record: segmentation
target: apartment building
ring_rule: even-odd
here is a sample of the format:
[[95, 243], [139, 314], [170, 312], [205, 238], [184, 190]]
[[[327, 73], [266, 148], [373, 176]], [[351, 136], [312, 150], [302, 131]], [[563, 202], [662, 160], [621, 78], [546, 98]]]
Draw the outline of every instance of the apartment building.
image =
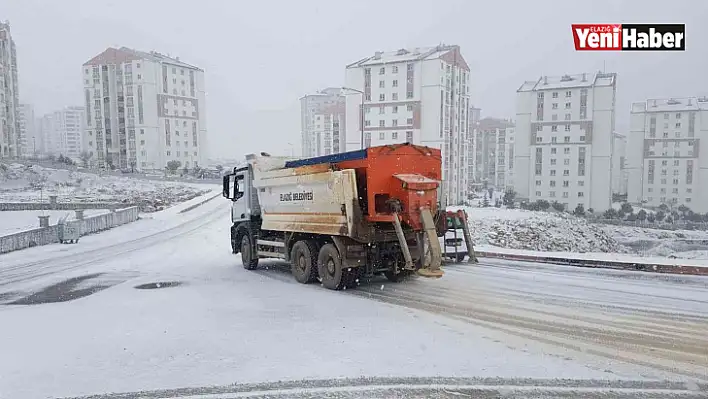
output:
[[626, 159], [627, 137], [624, 135], [617, 133], [613, 133], [614, 146], [613, 167], [612, 171], [613, 175], [612, 182], [612, 190], [613, 194], [623, 195], [627, 194], [627, 186], [628, 180], [627, 172], [625, 168], [626, 164]]
[[514, 160], [515, 172], [514, 187], [520, 197], [533, 201], [540, 200], [557, 201], [572, 210], [580, 203], [585, 209], [592, 208], [597, 211], [609, 210], [612, 200], [612, 175], [615, 117], [616, 73], [599, 73], [556, 76], [543, 76], [537, 80], [525, 82], [517, 91], [517, 112]]
[[346, 152], [345, 125], [346, 118], [345, 111], [346, 100], [341, 88], [330, 87], [313, 94], [307, 95], [300, 98], [301, 110], [301, 123], [302, 157], [310, 157]]
[[470, 70], [461, 53], [459, 45], [440, 45], [439, 46], [404, 49], [388, 52], [377, 51], [373, 55], [347, 65], [345, 73], [345, 86], [361, 91], [364, 98], [363, 108], [360, 95], [346, 95], [346, 137], [348, 150], [361, 148], [361, 120], [364, 120], [364, 140], [363, 147], [408, 142], [440, 149], [442, 153], [443, 175], [441, 198], [443, 204], [460, 204], [466, 199], [468, 187], [467, 158], [468, 150], [467, 129], [469, 125]]
[[86, 126], [84, 137], [86, 148], [100, 168], [112, 167], [123, 169], [148, 170], [163, 170], [170, 161], [178, 161], [182, 167], [192, 168], [204, 163], [207, 158], [207, 136], [205, 104], [204, 70], [155, 51], [147, 52], [122, 47], [107, 49], [82, 65], [86, 114]]
[[475, 150], [474, 141], [475, 143], [475, 132], [477, 131], [481, 117], [481, 109], [474, 106], [470, 106], [468, 120], [468, 125], [465, 137], [467, 150], [467, 154], [466, 158], [467, 162], [466, 168], [467, 172], [467, 191], [468, 195], [480, 189], [482, 186], [475, 181], [475, 171], [477, 170]]
[[31, 156], [40, 154], [44, 152], [43, 141], [36, 126], [36, 119], [34, 111], [34, 107], [30, 104], [19, 104], [18, 109], [18, 116], [20, 136], [20, 145], [23, 156]]
[[477, 187], [492, 187], [502, 191], [513, 188], [514, 148], [514, 124], [511, 120], [487, 117], [479, 120], [472, 133], [472, 146], [473, 168], [471, 178]]
[[11, 36], [10, 25], [8, 21], [0, 23], [0, 134], [0, 158], [7, 157], [17, 157], [21, 156], [22, 152], [20, 132], [20, 124], [18, 112], [19, 100], [18, 75], [17, 56], [15, 43]]
[[689, 97], [687, 98], [653, 99], [642, 102], [632, 103], [631, 108], [630, 131], [627, 142], [626, 167], [628, 178], [628, 201], [634, 203], [643, 203], [648, 206], [657, 206], [665, 203], [672, 208], [683, 204], [697, 212], [703, 213], [708, 212], [708, 155], [706, 150], [700, 151], [700, 144], [708, 139], [708, 97]]

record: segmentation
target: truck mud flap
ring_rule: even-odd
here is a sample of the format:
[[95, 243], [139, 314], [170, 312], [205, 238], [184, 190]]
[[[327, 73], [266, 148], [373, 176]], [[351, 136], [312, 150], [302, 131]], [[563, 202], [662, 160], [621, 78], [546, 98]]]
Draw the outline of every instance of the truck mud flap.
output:
[[428, 277], [437, 278], [442, 277], [444, 273], [441, 268], [442, 262], [442, 249], [439, 242], [435, 223], [430, 210], [426, 208], [420, 209], [422, 223], [428, 240], [427, 248], [428, 248], [430, 257], [429, 264], [424, 264], [423, 267], [418, 270], [418, 274], [424, 277]]

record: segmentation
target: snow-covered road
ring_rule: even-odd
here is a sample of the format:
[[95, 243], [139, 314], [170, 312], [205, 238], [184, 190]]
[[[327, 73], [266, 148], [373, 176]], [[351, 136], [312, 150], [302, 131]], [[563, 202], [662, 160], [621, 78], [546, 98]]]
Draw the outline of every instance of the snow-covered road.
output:
[[[357, 289], [335, 293], [318, 286], [297, 284], [281, 262], [264, 262], [257, 272], [244, 271], [237, 257], [230, 253], [228, 204], [218, 198], [182, 215], [173, 211], [83, 239], [77, 246], [50, 245], [0, 256], [0, 307], [0, 398], [51, 397], [298, 379], [372, 376], [407, 377], [499, 377], [708, 381], [708, 279], [497, 261], [447, 267], [442, 280], [415, 279], [394, 285], [383, 279], [365, 283]], [[180, 285], [159, 289], [134, 289], [137, 285], [173, 281]]]

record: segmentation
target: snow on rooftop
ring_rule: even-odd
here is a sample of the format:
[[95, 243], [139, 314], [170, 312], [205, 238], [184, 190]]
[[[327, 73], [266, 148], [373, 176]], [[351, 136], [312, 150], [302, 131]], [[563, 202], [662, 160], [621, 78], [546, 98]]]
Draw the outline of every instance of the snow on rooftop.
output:
[[708, 97], [686, 97], [684, 98], [647, 99], [646, 102], [638, 102], [633, 104], [632, 108], [634, 112], [670, 112], [691, 111], [708, 110]]
[[525, 81], [517, 91], [520, 92], [529, 91], [552, 90], [587, 87], [611, 86], [614, 82], [616, 77], [615, 73], [608, 73], [598, 72], [596, 73], [586, 73], [571, 75], [547, 76], [543, 76], [535, 81]]
[[412, 61], [416, 60], [431, 59], [437, 59], [454, 48], [454, 46], [448, 46], [443, 45], [439, 46], [418, 47], [407, 49], [400, 49], [393, 51], [381, 52], [377, 52], [372, 56], [348, 65], [348, 67], [358, 67], [370, 65], [374, 65]]

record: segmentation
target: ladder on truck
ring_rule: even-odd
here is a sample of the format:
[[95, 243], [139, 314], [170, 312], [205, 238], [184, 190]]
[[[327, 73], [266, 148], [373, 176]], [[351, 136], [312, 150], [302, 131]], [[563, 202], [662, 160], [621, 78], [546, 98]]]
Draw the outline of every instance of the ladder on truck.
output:
[[[456, 255], [460, 252], [458, 250], [460, 247], [457, 242], [461, 240], [458, 236], [458, 230], [460, 230], [457, 226], [454, 219], [451, 227], [446, 225], [446, 232], [443, 236], [443, 258], [446, 259], [452, 255]], [[454, 213], [450, 212], [452, 215], [457, 217], [461, 223], [464, 241], [466, 245], [468, 259], [468, 263], [478, 263], [474, 249], [469, 228], [467, 213], [463, 210], [459, 210]], [[452, 243], [450, 246], [447, 242], [448, 238], [447, 233], [452, 231]], [[448, 252], [448, 248], [452, 248], [453, 252]], [[445, 212], [445, 213], [446, 220], [449, 212]]]

